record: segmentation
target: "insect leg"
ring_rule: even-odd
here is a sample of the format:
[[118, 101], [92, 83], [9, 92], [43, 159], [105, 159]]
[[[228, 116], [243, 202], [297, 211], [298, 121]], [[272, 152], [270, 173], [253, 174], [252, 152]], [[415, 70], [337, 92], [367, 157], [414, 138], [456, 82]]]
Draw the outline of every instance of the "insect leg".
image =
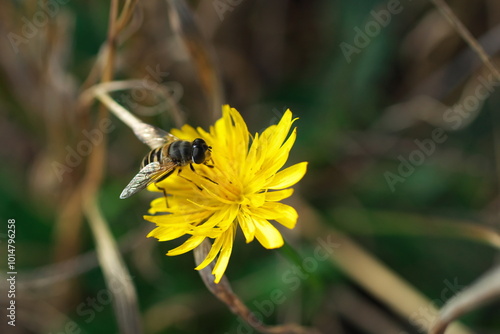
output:
[[155, 182], [155, 186], [159, 189], [162, 190], [162, 191], [164, 195], [166, 206], [168, 209], [169, 207], [168, 200], [168, 196], [165, 189], [161, 187], [159, 187]]
[[[204, 165], [210, 168], [214, 168], [214, 163], [213, 158], [210, 158], [210, 159], [204, 162]], [[210, 160], [211, 164], [206, 163], [209, 162]]]
[[[178, 176], [192, 183], [201, 191], [204, 190], [195, 183], [191, 180], [185, 177], [180, 175], [180, 174], [182, 170], [183, 169], [179, 169], [178, 172]], [[193, 172], [195, 172], [194, 168], [193, 167], [191, 163], [190, 166], [190, 167]]]
[[168, 208], [169, 208], [168, 201], [168, 196], [165, 189], [161, 187], [160, 188], [157, 184], [161, 181], [165, 179], [169, 176], [174, 172], [174, 169], [173, 169], [167, 173], [159, 178], [159, 179], [155, 181], [155, 185], [158, 189], [162, 190], [165, 198], [166, 206]]
[[[217, 185], [218, 185], [218, 183], [209, 178], [208, 177], [197, 173], [193, 166], [193, 164], [190, 164], [190, 169], [197, 174], [203, 178]], [[207, 167], [209, 167], [213, 168], [215, 166], [208, 166], [207, 164]]]

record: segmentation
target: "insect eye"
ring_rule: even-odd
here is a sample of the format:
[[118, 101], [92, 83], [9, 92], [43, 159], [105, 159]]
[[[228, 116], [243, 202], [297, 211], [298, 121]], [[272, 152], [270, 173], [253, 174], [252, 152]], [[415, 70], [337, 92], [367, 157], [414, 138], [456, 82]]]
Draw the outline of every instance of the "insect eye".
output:
[[192, 159], [194, 163], [199, 164], [203, 163], [205, 160], [205, 156], [204, 151], [198, 148], [196, 148], [193, 150], [193, 154]]
[[192, 150], [192, 159], [193, 163], [200, 164], [202, 164], [206, 159], [206, 153], [208, 149], [208, 146], [203, 139], [198, 138], [193, 141]]

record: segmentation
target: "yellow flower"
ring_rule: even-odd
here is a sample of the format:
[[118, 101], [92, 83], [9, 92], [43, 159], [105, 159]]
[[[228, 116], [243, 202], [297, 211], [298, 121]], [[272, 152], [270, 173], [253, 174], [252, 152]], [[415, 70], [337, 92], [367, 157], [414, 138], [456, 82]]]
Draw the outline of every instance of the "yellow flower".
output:
[[[217, 258], [213, 271], [216, 284], [220, 281], [227, 267], [238, 225], [242, 230], [247, 243], [256, 238], [266, 249], [280, 248], [284, 242], [280, 233], [268, 220], [273, 220], [290, 229], [294, 228], [298, 215], [293, 207], [279, 202], [292, 195], [293, 189], [289, 188], [298, 182], [306, 172], [307, 162], [298, 163], [279, 172], [287, 160], [296, 138], [296, 127], [289, 136], [293, 121], [291, 111], [287, 110], [278, 124], [270, 127], [252, 138], [242, 117], [236, 110], [226, 105], [223, 109], [223, 116], [211, 127], [209, 132], [186, 125], [179, 130], [173, 129], [171, 133], [183, 140], [192, 140], [202, 137], [212, 149], [212, 167], [204, 165], [194, 165], [194, 172], [188, 167], [184, 167], [180, 175], [175, 173], [159, 183], [158, 187], [164, 188], [169, 195], [166, 201], [164, 197], [153, 200], [146, 220], [156, 223], [157, 227], [147, 236], [156, 238], [160, 241], [172, 240], [185, 235], [190, 236], [182, 245], [169, 251], [166, 255], [178, 255], [192, 250], [202, 243], [206, 237], [214, 239], [212, 247], [206, 258], [196, 269], [201, 270]], [[150, 185], [149, 190], [158, 191], [156, 187]]]

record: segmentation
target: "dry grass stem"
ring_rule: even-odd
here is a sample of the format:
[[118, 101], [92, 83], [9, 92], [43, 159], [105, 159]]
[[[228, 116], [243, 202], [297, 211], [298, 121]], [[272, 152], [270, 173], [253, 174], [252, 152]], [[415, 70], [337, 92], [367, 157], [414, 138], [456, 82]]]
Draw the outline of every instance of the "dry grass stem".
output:
[[[500, 266], [497, 266], [496, 268], [485, 274], [463, 291], [448, 302], [440, 311], [439, 317], [429, 332], [429, 334], [443, 334], [447, 329], [449, 324], [461, 316], [478, 308], [500, 297]], [[448, 329], [448, 333], [452, 333], [452, 331]]]
[[85, 206], [85, 213], [91, 229], [94, 238], [98, 260], [103, 272], [108, 292], [112, 297], [114, 310], [121, 333], [126, 334], [135, 334], [142, 333], [140, 319], [140, 315], [136, 292], [132, 278], [117, 247], [116, 243], [100, 210], [96, 201], [90, 199]]
[[224, 94], [219, 71], [214, 58], [214, 53], [210, 46], [206, 41], [197, 24], [190, 9], [184, 0], [166, 0], [169, 7], [169, 15], [171, 23], [174, 29], [186, 46], [192, 60], [196, 67], [200, 79], [204, 94], [208, 102], [208, 107], [212, 116], [212, 121], [220, 117], [220, 109], [224, 99]]
[[[319, 334], [319, 331], [313, 328], [307, 328], [293, 323], [273, 326], [266, 325], [262, 323], [233, 291], [229, 282], [226, 276], [223, 276], [221, 280], [218, 284], [214, 283], [214, 277], [211, 272], [212, 272], [214, 265], [214, 261], [210, 265], [199, 271], [199, 273], [205, 285], [211, 293], [224, 303], [231, 311], [242, 319], [249, 325], [261, 333], [268, 334]], [[194, 250], [195, 262], [198, 266], [204, 260], [210, 250], [211, 246], [210, 242], [206, 239]]]
[[473, 36], [470, 32], [460, 20], [454, 13], [444, 0], [431, 0], [435, 5], [439, 9], [443, 15], [452, 25], [456, 29], [457, 33], [461, 36], [480, 58], [483, 63], [488, 68], [498, 81], [500, 81], [500, 73], [497, 69], [492, 63], [489, 56], [483, 48]]

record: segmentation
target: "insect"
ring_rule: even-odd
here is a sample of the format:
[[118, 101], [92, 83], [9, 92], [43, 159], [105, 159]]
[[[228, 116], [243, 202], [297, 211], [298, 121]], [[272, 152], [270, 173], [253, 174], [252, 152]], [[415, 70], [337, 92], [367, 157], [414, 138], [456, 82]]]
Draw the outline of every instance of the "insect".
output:
[[205, 140], [198, 138], [193, 141], [188, 141], [182, 140], [167, 132], [152, 126], [148, 125], [149, 127], [142, 130], [144, 135], [142, 140], [152, 147], [156, 147], [143, 159], [140, 170], [124, 189], [120, 196], [121, 200], [127, 198], [145, 188], [150, 184], [160, 182], [172, 174], [175, 170], [188, 165], [194, 170], [192, 164], [206, 164], [211, 158], [211, 147], [206, 144]]

